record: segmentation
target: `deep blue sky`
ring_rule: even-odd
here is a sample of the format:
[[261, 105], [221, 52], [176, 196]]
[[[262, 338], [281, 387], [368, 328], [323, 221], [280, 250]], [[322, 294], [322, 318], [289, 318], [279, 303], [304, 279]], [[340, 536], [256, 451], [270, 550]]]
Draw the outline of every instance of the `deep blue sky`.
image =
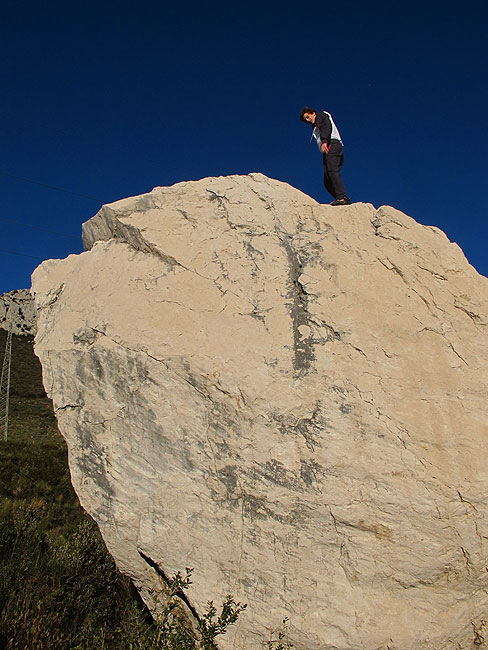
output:
[[[462, 247], [468, 259], [483, 275], [488, 275], [486, 199], [488, 135], [487, 45], [488, 3], [484, 0], [459, 2], [354, 2], [346, 1], [295, 2], [287, 8], [280, 2], [212, 3], [118, 2], [6, 2], [0, 13], [1, 145], [0, 292], [30, 286], [30, 274], [41, 260], [81, 252], [81, 226], [102, 204], [176, 182], [211, 176], [258, 171], [291, 184], [324, 203], [331, 200], [322, 185], [321, 157], [309, 139], [311, 129], [297, 119], [304, 104], [331, 111], [345, 142], [344, 182], [352, 200], [392, 205], [425, 224], [437, 225]], [[14, 176], [95, 198], [87, 199], [22, 180]]]

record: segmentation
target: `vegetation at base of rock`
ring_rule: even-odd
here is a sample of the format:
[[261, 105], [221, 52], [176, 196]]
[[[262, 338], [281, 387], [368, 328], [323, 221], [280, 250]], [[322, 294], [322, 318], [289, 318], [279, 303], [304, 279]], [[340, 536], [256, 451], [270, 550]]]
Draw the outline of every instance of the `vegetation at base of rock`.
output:
[[212, 650], [216, 649], [215, 640], [219, 635], [225, 634], [229, 626], [236, 622], [239, 614], [248, 606], [234, 600], [230, 594], [226, 597], [219, 615], [213, 601], [208, 601], [205, 613], [199, 618], [195, 630], [188, 626], [180, 603], [185, 600], [184, 592], [190, 587], [192, 569], [186, 568], [184, 578], [178, 571], [169, 581], [163, 599], [161, 591], [152, 591], [153, 601], [153, 611], [158, 612], [154, 619], [158, 631], [156, 647], [162, 650], [191, 650], [196, 647], [202, 650]]
[[289, 618], [285, 617], [282, 621], [281, 627], [277, 630], [272, 631], [270, 635], [270, 639], [267, 641], [266, 646], [267, 650], [290, 650], [295, 646], [288, 640], [288, 633], [287, 626]]
[[[101, 538], [97, 526], [81, 507], [70, 483], [66, 445], [58, 431], [50, 402], [42, 388], [40, 365], [32, 350], [32, 337], [15, 336], [12, 349], [12, 371], [9, 428], [9, 439], [4, 441], [1, 429], [0, 451], [0, 648], [15, 650], [188, 650], [195, 648], [195, 637], [175, 608], [179, 593], [189, 585], [189, 574], [183, 579], [178, 573], [170, 583], [173, 590], [162, 606], [159, 617], [154, 622], [137, 598], [130, 581], [119, 573]], [[212, 602], [199, 623], [202, 650], [210, 650], [217, 635], [224, 633], [245, 607], [228, 596], [218, 617]], [[0, 361], [5, 347], [6, 333], [0, 329]], [[163, 603], [161, 593], [153, 595]]]

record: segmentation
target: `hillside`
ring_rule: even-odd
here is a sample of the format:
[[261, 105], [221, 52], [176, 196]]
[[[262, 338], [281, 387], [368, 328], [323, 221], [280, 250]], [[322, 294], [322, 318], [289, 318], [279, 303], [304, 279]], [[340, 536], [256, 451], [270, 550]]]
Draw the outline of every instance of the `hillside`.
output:
[[[9, 439], [5, 442], [1, 431], [0, 450], [0, 647], [9, 650], [87, 650], [141, 648], [151, 648], [154, 631], [136, 600], [129, 581], [118, 573], [94, 522], [81, 507], [71, 485], [67, 461], [66, 445], [57, 428], [51, 401], [46, 396], [42, 385], [40, 364], [32, 350], [32, 337], [13, 336]], [[0, 364], [3, 358], [7, 333], [0, 328]]]

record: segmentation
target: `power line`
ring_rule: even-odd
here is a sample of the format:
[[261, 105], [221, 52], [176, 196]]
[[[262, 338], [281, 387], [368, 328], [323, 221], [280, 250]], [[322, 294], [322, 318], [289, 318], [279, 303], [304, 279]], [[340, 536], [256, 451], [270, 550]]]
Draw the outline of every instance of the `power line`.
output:
[[79, 237], [42, 227], [36, 226], [23, 222], [12, 220], [0, 218], [1, 222], [9, 223], [15, 225], [21, 226], [35, 230], [38, 230], [70, 238], [78, 240]]
[[1, 252], [14, 255], [21, 256], [38, 260], [44, 261], [45, 258], [41, 258], [39, 257], [13, 251], [2, 249], [0, 249], [0, 253]]
[[38, 230], [70, 238], [79, 240], [79, 237], [65, 233], [64, 233], [46, 228], [37, 226], [23, 222], [9, 219], [0, 218], [1, 222], [9, 223], [14, 225], [23, 226], [31, 229]]
[[8, 172], [0, 171], [1, 175], [5, 176], [33, 184], [48, 188], [53, 190], [58, 191], [79, 197], [95, 201], [99, 203], [104, 203], [105, 201], [94, 197], [79, 193], [68, 190], [40, 182], [35, 180], [20, 176], [15, 175]]

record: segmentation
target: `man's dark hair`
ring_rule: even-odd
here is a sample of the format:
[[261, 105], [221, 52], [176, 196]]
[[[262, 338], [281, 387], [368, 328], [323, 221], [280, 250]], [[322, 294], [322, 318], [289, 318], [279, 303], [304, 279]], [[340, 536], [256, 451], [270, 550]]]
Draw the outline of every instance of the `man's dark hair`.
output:
[[305, 107], [301, 110], [300, 115], [300, 120], [306, 123], [307, 123], [305, 119], [304, 120], [304, 116], [307, 112], [309, 114], [316, 113], [316, 110], [312, 108], [309, 107]]

